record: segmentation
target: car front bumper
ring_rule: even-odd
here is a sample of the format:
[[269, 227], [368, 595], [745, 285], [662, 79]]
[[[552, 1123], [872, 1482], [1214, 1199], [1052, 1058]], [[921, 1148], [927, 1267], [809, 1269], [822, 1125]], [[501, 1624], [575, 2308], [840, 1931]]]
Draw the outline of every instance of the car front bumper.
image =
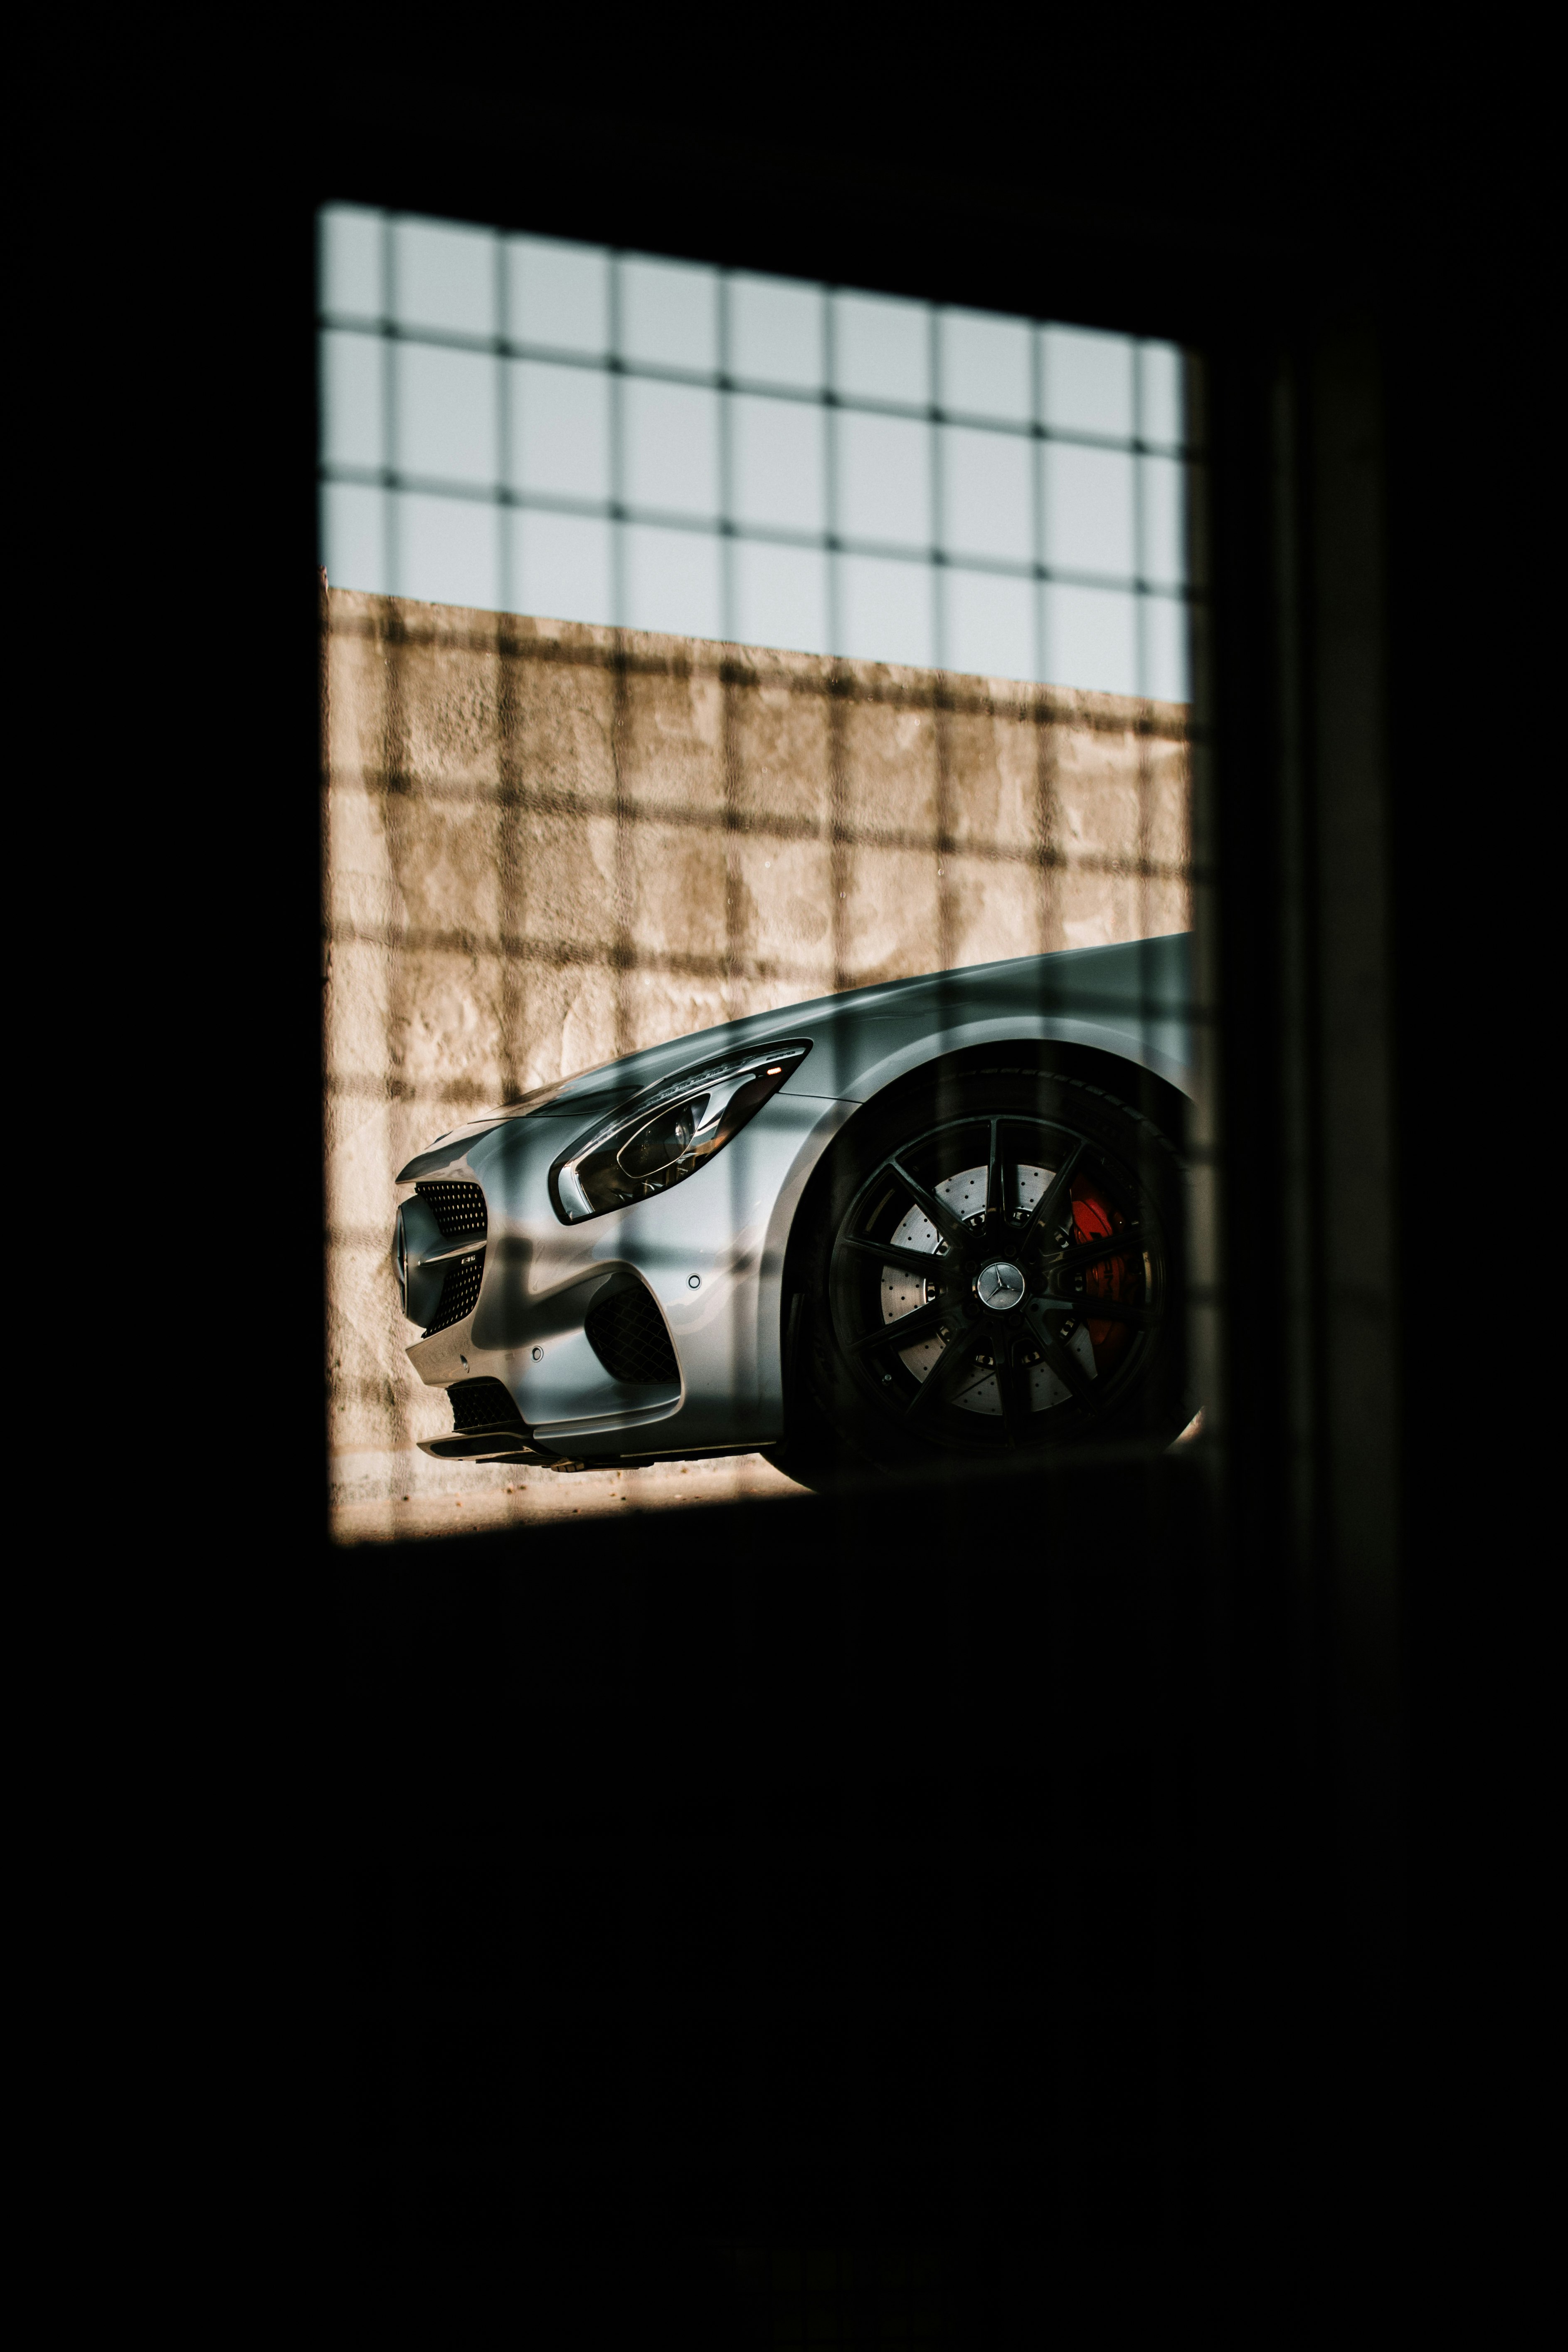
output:
[[[561, 1223], [549, 1199], [548, 1170], [580, 1132], [581, 1121], [539, 1112], [507, 1121], [412, 1164], [420, 1179], [477, 1182], [484, 1195], [487, 1225], [477, 1302], [462, 1318], [416, 1341], [406, 1351], [426, 1384], [448, 1389], [480, 1378], [500, 1381], [521, 1419], [523, 1442], [552, 1457], [677, 1456], [765, 1445], [783, 1435], [781, 1317], [784, 1257], [795, 1209], [821, 1153], [856, 1104], [793, 1091], [786, 1085], [708, 1166], [671, 1190], [574, 1226]], [[635, 1282], [656, 1305], [673, 1349], [674, 1377], [632, 1381], [613, 1376], [586, 1328], [595, 1305]], [[460, 1448], [452, 1439], [431, 1442], [427, 1450], [448, 1455]], [[470, 1459], [502, 1447], [461, 1446]]]

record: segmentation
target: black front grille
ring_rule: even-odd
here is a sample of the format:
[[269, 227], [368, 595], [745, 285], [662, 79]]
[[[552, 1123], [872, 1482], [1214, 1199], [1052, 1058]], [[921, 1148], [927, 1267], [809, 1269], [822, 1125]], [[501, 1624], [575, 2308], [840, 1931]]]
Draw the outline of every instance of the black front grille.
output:
[[455, 1433], [466, 1433], [475, 1430], [505, 1427], [521, 1429], [523, 1425], [519, 1410], [503, 1383], [495, 1378], [480, 1377], [465, 1381], [448, 1388]]
[[485, 1196], [479, 1185], [470, 1181], [431, 1180], [416, 1182], [416, 1192], [431, 1208], [444, 1241], [472, 1237], [482, 1244], [488, 1233], [488, 1221]]
[[584, 1329], [592, 1348], [613, 1379], [628, 1384], [677, 1384], [679, 1374], [670, 1339], [659, 1309], [649, 1293], [639, 1285], [617, 1291], [596, 1304], [585, 1318]]
[[463, 1320], [477, 1306], [482, 1276], [488, 1218], [485, 1196], [479, 1185], [470, 1181], [432, 1180], [416, 1182], [416, 1192], [431, 1209], [444, 1241], [473, 1239], [478, 1246], [472, 1255], [451, 1261], [446, 1267], [437, 1311], [423, 1335], [428, 1337]]
[[437, 1311], [423, 1335], [428, 1337], [462, 1320], [472, 1312], [478, 1301], [482, 1276], [484, 1254], [482, 1249], [472, 1255], [450, 1262], [446, 1267]]

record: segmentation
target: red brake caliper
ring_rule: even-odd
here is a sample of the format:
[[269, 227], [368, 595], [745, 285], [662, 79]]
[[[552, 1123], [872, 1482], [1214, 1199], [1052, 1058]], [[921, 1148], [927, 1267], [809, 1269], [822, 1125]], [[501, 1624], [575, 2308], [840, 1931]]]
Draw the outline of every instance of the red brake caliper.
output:
[[[1135, 1282], [1133, 1267], [1128, 1257], [1110, 1256], [1096, 1260], [1084, 1270], [1086, 1327], [1101, 1370], [1114, 1363], [1126, 1347], [1132, 1328], [1122, 1322], [1094, 1318], [1091, 1303], [1095, 1297], [1131, 1300]], [[1099, 1240], [1121, 1230], [1126, 1221], [1122, 1212], [1113, 1207], [1097, 1189], [1088, 1182], [1074, 1182], [1072, 1189], [1074, 1239], [1079, 1245]]]

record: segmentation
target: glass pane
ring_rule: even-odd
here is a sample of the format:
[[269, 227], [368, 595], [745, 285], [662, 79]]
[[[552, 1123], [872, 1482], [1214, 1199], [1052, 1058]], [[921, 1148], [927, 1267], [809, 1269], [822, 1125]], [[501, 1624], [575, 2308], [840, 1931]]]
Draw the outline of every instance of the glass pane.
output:
[[841, 394], [926, 406], [931, 401], [929, 311], [925, 305], [866, 295], [839, 294], [833, 298], [835, 387]]
[[377, 593], [389, 593], [391, 586], [387, 564], [385, 514], [386, 493], [382, 489], [341, 483], [327, 483], [321, 492], [322, 561], [331, 586]]
[[736, 377], [817, 392], [825, 382], [826, 302], [821, 288], [742, 275], [731, 279], [729, 290], [729, 372]]
[[1059, 327], [1047, 327], [1041, 334], [1046, 424], [1056, 428], [1131, 438], [1134, 433], [1133, 346], [1128, 338]]
[[500, 602], [500, 510], [492, 504], [479, 499], [452, 499], [416, 493], [395, 494], [393, 521], [396, 546], [395, 593], [427, 602], [496, 610]]
[[1185, 468], [1176, 458], [1146, 457], [1138, 460], [1140, 519], [1142, 543], [1138, 568], [1141, 577], [1164, 586], [1180, 587], [1185, 583]]
[[1031, 331], [1026, 320], [951, 310], [939, 313], [939, 404], [947, 410], [1027, 424], [1033, 422], [1035, 406]]
[[404, 327], [490, 337], [496, 332], [496, 236], [487, 230], [405, 218], [395, 221], [393, 229], [394, 318]]
[[1131, 455], [1061, 443], [1046, 446], [1046, 562], [1058, 569], [1115, 575], [1131, 580], [1137, 569], [1134, 517], [1134, 461]]
[[620, 351], [627, 360], [707, 373], [716, 372], [718, 364], [717, 273], [712, 269], [665, 260], [626, 259], [619, 264]]
[[837, 448], [837, 522], [843, 536], [897, 546], [929, 547], [932, 539], [931, 427], [922, 422], [845, 411], [836, 417]]
[[826, 443], [824, 412], [816, 404], [735, 394], [730, 404], [734, 519], [755, 525], [821, 533], [826, 528]]
[[528, 614], [608, 625], [615, 624], [611, 523], [606, 520], [536, 511], [513, 512], [508, 515], [509, 555], [512, 592], [519, 610]]
[[819, 551], [741, 541], [734, 547], [736, 601], [734, 633], [740, 642], [821, 654], [831, 651], [828, 625], [827, 556]]
[[377, 468], [385, 463], [383, 421], [382, 375], [385, 346], [380, 336], [332, 331], [321, 336], [321, 425], [323, 456], [328, 463]]
[[606, 356], [610, 348], [610, 260], [602, 247], [521, 236], [507, 239], [507, 331], [511, 340], [596, 357]]
[[1029, 440], [1006, 433], [950, 426], [941, 428], [943, 509], [942, 544], [952, 552], [1029, 562], [1034, 559], [1033, 485], [1034, 444]]
[[947, 666], [958, 671], [1019, 680], [1033, 679], [1037, 674], [1037, 591], [1033, 581], [950, 567], [941, 575], [946, 607], [944, 655]]
[[717, 520], [720, 509], [719, 482], [718, 394], [700, 387], [629, 378], [623, 383], [625, 496], [631, 505]]
[[931, 569], [921, 563], [864, 556], [845, 556], [837, 559], [841, 651], [849, 657], [927, 667], [934, 660]]
[[397, 463], [401, 471], [426, 477], [489, 486], [497, 480], [499, 455], [497, 424], [498, 362], [486, 354], [418, 344], [403, 344], [395, 348], [395, 408]]
[[378, 212], [353, 206], [325, 207], [319, 219], [320, 307], [333, 315], [375, 320], [383, 314], [383, 215]]
[[1046, 673], [1049, 682], [1131, 696], [1141, 691], [1138, 654], [1137, 597], [1131, 593], [1051, 583], [1046, 588]]
[[723, 635], [720, 541], [711, 533], [633, 525], [626, 528], [626, 625], [636, 628], [716, 640]]
[[1174, 344], [1149, 342], [1138, 347], [1139, 436], [1146, 441], [1173, 448], [1181, 446], [1185, 441], [1184, 398], [1182, 354]]
[[541, 362], [507, 362], [510, 486], [549, 495], [609, 501], [611, 494], [610, 378], [595, 369]]
[[1140, 689], [1154, 698], [1185, 704], [1191, 699], [1189, 618], [1186, 605], [1173, 597], [1149, 596], [1140, 599], [1143, 647], [1143, 675]]

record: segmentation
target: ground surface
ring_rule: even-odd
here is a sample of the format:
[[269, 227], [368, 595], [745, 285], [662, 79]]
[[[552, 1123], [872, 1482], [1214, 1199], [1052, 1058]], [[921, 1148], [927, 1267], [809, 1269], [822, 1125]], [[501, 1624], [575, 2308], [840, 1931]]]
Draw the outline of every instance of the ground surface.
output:
[[[413, 1493], [387, 1499], [336, 1504], [331, 1514], [332, 1538], [343, 1544], [444, 1535], [464, 1528], [483, 1529], [611, 1513], [624, 1509], [668, 1508], [721, 1500], [799, 1496], [805, 1491], [756, 1454], [682, 1464], [666, 1464], [637, 1470], [565, 1473], [520, 1467], [507, 1474], [494, 1469], [495, 1485], [455, 1493]], [[1203, 1426], [1200, 1413], [1176, 1443], [1194, 1440]], [[464, 1466], [471, 1481], [479, 1466]]]
[[506, 1483], [487, 1490], [442, 1495], [416, 1494], [387, 1500], [339, 1504], [332, 1513], [332, 1534], [339, 1542], [380, 1541], [558, 1519], [575, 1515], [600, 1515], [626, 1508], [677, 1507], [707, 1501], [798, 1496], [805, 1491], [756, 1454], [619, 1472], [562, 1473], [517, 1467]]

